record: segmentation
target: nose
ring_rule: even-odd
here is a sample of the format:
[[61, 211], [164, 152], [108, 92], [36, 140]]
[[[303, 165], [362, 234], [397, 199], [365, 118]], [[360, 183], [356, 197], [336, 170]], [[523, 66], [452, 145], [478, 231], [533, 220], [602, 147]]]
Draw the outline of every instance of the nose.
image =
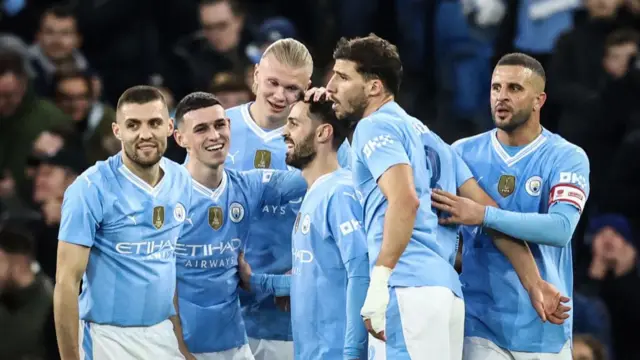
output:
[[208, 139], [211, 140], [217, 140], [221, 137], [219, 132], [214, 128], [212, 127], [210, 131], [208, 133]]
[[285, 101], [286, 99], [284, 91], [285, 93], [285, 91], [283, 87], [279, 86], [278, 86], [276, 90], [274, 91], [273, 96], [275, 100], [280, 101]]
[[145, 125], [142, 125], [139, 134], [140, 139], [145, 140], [151, 139], [152, 137], [152, 133], [149, 127]]
[[334, 81], [335, 75], [333, 75], [329, 80], [326, 86], [327, 93], [332, 94], [334, 94], [336, 89], [335, 88]]

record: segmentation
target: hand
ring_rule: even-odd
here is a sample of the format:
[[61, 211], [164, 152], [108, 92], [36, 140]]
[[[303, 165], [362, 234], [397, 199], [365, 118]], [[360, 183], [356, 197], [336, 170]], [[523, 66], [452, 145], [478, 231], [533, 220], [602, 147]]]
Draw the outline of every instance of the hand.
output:
[[627, 242], [623, 240], [620, 245], [618, 249], [616, 250], [612, 260], [613, 268], [616, 277], [622, 276], [630, 272], [636, 265], [637, 253], [634, 247]]
[[370, 283], [365, 301], [361, 310], [361, 315], [364, 321], [366, 329], [374, 337], [382, 341], [386, 341], [386, 337], [384, 332], [386, 323], [386, 312], [389, 301], [389, 295], [388, 280], [391, 274], [391, 269], [381, 266], [375, 266], [372, 271]]
[[315, 87], [310, 89], [305, 92], [304, 101], [308, 102], [310, 101], [317, 102], [321, 100], [327, 100], [328, 98], [328, 94], [326, 88], [322, 87]]
[[543, 322], [550, 321], [552, 324], [561, 325], [569, 316], [568, 312], [571, 308], [562, 304], [569, 302], [570, 299], [562, 295], [552, 284], [540, 279], [528, 290], [531, 303]]
[[289, 312], [290, 310], [290, 297], [288, 296], [282, 296], [280, 297], [276, 297], [275, 296], [274, 301], [277, 307], [281, 310], [285, 312]]
[[432, 189], [432, 206], [451, 215], [448, 218], [439, 218], [439, 224], [444, 225], [456, 224], [469, 225], [482, 225], [484, 220], [485, 206], [477, 203], [472, 200], [465, 198], [437, 189]]
[[252, 270], [249, 264], [245, 260], [244, 256], [244, 252], [240, 252], [238, 259], [238, 271], [240, 278], [240, 287], [247, 291], [251, 291], [250, 283], [250, 279], [252, 274]]

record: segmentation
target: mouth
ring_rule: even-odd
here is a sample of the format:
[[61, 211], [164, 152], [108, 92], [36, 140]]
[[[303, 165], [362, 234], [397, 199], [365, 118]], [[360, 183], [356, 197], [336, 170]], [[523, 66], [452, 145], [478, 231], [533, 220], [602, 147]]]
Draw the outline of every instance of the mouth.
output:
[[285, 110], [286, 109], [286, 105], [277, 105], [267, 100], [267, 102], [270, 106], [274, 112], [279, 113]]
[[498, 105], [495, 109], [495, 115], [500, 118], [505, 118], [511, 114], [511, 110], [509, 107], [502, 105]]
[[287, 147], [287, 153], [291, 152], [292, 150], [293, 152], [294, 147], [294, 143], [291, 141], [285, 140], [285, 143]]
[[213, 153], [221, 151], [224, 147], [224, 144], [215, 144], [205, 147], [205, 151]]
[[149, 143], [145, 143], [143, 144], [139, 144], [136, 148], [143, 151], [147, 151], [152, 150], [157, 148], [157, 145], [155, 144]]

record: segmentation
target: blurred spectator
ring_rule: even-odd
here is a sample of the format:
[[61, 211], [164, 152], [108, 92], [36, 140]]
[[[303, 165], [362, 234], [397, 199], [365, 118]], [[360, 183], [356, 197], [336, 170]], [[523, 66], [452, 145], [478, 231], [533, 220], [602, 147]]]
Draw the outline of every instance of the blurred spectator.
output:
[[259, 28], [256, 37], [256, 41], [253, 42], [246, 47], [245, 52], [249, 60], [254, 64], [259, 63], [263, 53], [269, 45], [278, 40], [286, 38], [297, 38], [297, 32], [293, 24], [287, 19], [283, 17], [274, 17], [264, 21]]
[[71, 8], [57, 5], [46, 10], [42, 15], [36, 42], [29, 50], [31, 63], [36, 72], [36, 77], [34, 84], [37, 94], [48, 96], [52, 94], [54, 77], [57, 71], [86, 71], [90, 68], [87, 60], [79, 50], [81, 43], [81, 37], [78, 31], [76, 18]]
[[24, 170], [34, 140], [42, 131], [57, 127], [70, 126], [70, 119], [52, 103], [37, 96], [29, 84], [23, 60], [16, 52], [0, 52], [0, 125], [3, 129], [0, 133], [0, 174], [3, 178], [0, 182], [0, 198], [15, 195], [22, 195], [24, 199], [30, 190], [26, 187]]
[[605, 197], [606, 200], [603, 205], [603, 211], [618, 212], [629, 218], [634, 226], [635, 233], [639, 233], [640, 229], [640, 201], [640, 187], [638, 183], [638, 174], [640, 174], [640, 163], [637, 159], [640, 152], [640, 130], [636, 130], [628, 134], [622, 142], [616, 154], [611, 158], [611, 170], [609, 171], [607, 181], [609, 188], [614, 189], [624, 189], [624, 195], [620, 196], [613, 196]]
[[246, 24], [244, 11], [237, 0], [201, 0], [199, 8], [200, 21], [202, 30], [183, 39], [174, 48], [173, 55], [169, 62], [165, 77], [167, 85], [177, 98], [181, 98], [191, 91], [207, 91], [210, 81], [216, 73], [227, 71], [240, 72], [244, 70], [248, 61], [245, 54], [245, 48], [253, 40], [249, 29]]
[[13, 224], [4, 223], [0, 229], [0, 340], [0, 353], [3, 359], [20, 360], [41, 360], [58, 358], [52, 322], [53, 285], [50, 279], [39, 271], [39, 266], [33, 259], [34, 241], [30, 234]]
[[248, 88], [243, 78], [235, 74], [229, 73], [219, 73], [214, 78], [211, 84], [210, 92], [216, 95], [225, 109], [226, 109], [252, 101], [253, 95], [250, 88]]
[[590, 335], [579, 334], [573, 337], [573, 360], [607, 360], [608, 358], [604, 349], [601, 343]]
[[638, 266], [637, 246], [630, 223], [625, 217], [614, 214], [603, 214], [591, 220], [588, 233], [593, 234], [592, 241], [592, 260], [589, 270], [589, 276], [598, 283], [600, 289], [599, 294], [606, 304], [611, 316], [613, 332], [612, 336], [616, 360], [640, 359], [640, 350], [637, 346], [637, 332], [628, 330], [636, 327], [640, 322], [640, 308], [636, 305], [640, 304], [640, 274]]
[[68, 71], [57, 74], [54, 83], [56, 105], [70, 116], [74, 124], [74, 129], [80, 137], [90, 163], [105, 159], [109, 156], [115, 154], [109, 148], [105, 148], [104, 143], [105, 138], [115, 138], [112, 129], [112, 123], [115, 122], [116, 114], [113, 108], [99, 101], [94, 100], [92, 83], [92, 79], [87, 73]]
[[34, 183], [33, 200], [39, 207], [42, 217], [42, 222], [37, 231], [38, 244], [36, 257], [42, 268], [44, 273], [55, 278], [57, 245], [63, 195], [67, 188], [87, 167], [82, 152], [73, 147], [65, 147], [52, 156], [42, 158], [37, 169]]

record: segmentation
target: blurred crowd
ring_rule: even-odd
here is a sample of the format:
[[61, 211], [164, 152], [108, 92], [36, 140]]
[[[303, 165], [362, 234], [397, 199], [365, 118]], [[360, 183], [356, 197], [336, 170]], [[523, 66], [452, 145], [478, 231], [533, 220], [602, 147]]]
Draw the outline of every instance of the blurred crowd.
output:
[[[293, 36], [308, 45], [314, 57], [314, 85], [324, 85], [330, 72], [332, 47], [340, 36], [353, 37], [373, 32], [398, 44], [405, 72], [399, 103], [450, 142], [489, 129], [493, 125], [488, 105], [491, 71], [495, 60], [506, 52], [526, 52], [542, 62], [547, 72], [549, 99], [542, 113], [543, 126], [582, 147], [590, 157], [592, 190], [589, 202], [572, 242], [575, 262], [574, 325], [574, 360], [640, 359], [640, 275], [637, 257], [640, 221], [640, 184], [635, 175], [640, 166], [640, 64], [637, 57], [640, 40], [640, 0], [270, 0], [86, 0], [67, 2], [40, 0], [0, 0], [0, 358], [10, 360], [57, 359], [55, 336], [52, 324], [52, 285], [55, 278], [57, 238], [63, 192], [88, 166], [118, 152], [121, 146], [112, 133], [111, 124], [115, 119], [114, 105], [123, 89], [139, 84], [150, 84], [163, 89], [170, 106], [189, 92], [200, 90], [215, 93], [227, 108], [252, 100], [253, 67], [270, 41]], [[181, 163], [186, 155], [172, 140], [166, 156]]]

